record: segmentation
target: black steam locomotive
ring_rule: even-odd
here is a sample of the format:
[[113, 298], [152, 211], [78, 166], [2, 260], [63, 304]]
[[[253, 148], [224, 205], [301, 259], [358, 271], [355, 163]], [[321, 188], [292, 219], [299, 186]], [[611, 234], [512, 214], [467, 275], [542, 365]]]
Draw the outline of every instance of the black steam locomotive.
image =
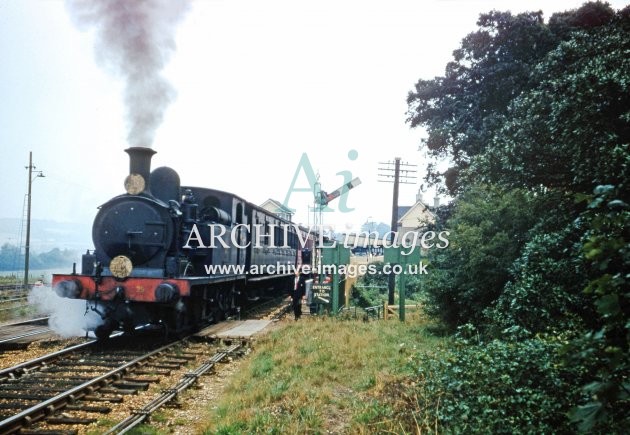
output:
[[[130, 173], [125, 182], [126, 193], [113, 198], [101, 206], [94, 221], [92, 234], [95, 250], [83, 255], [81, 273], [53, 275], [53, 287], [60, 296], [86, 300], [89, 307], [101, 316], [103, 323], [94, 330], [98, 338], [107, 338], [116, 328], [131, 331], [137, 326], [151, 323], [164, 325], [168, 330], [176, 333], [198, 327], [207, 322], [217, 321], [237, 311], [251, 299], [261, 297], [271, 288], [285, 288], [292, 280], [292, 266], [311, 262], [310, 253], [314, 244], [313, 236], [305, 230], [233, 194], [206, 188], [181, 186], [178, 174], [172, 168], [162, 167], [150, 171], [151, 159], [155, 151], [149, 148], [133, 147], [126, 150], [130, 157]], [[258, 269], [256, 275], [250, 274], [254, 266], [272, 266]]]

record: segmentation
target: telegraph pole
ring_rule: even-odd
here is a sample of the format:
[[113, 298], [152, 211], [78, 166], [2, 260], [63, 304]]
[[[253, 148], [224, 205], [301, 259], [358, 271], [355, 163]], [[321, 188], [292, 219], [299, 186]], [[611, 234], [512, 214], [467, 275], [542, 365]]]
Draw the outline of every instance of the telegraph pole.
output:
[[[414, 174], [418, 171], [410, 168], [415, 168], [418, 166], [405, 163], [401, 163], [401, 158], [397, 156], [393, 162], [380, 162], [379, 165], [387, 165], [384, 167], [378, 167], [379, 171], [378, 176], [383, 177], [377, 181], [382, 182], [394, 182], [393, 190], [392, 213], [391, 222], [392, 246], [396, 241], [398, 222], [398, 206], [399, 184], [415, 184], [416, 177]], [[396, 302], [394, 296], [395, 290], [395, 276], [392, 272], [388, 277], [388, 304], [392, 305]]]
[[[29, 263], [30, 255], [30, 232], [31, 210], [31, 203], [32, 183], [36, 177], [44, 177], [43, 171], [32, 171], [37, 168], [32, 164], [32, 150], [29, 154], [29, 166], [25, 167], [28, 169], [28, 183], [27, 206], [27, 223], [26, 232], [25, 253], [24, 278], [23, 282], [24, 290], [27, 291], [28, 289]], [[37, 174], [34, 178], [33, 176], [33, 172]]]

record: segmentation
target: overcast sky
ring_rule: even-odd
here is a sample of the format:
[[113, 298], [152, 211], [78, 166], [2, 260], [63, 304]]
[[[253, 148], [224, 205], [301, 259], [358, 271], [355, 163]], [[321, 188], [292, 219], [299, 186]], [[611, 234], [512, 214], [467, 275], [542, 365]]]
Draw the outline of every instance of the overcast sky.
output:
[[[340, 171], [349, 171], [363, 183], [349, 194], [347, 206], [356, 209], [350, 213], [339, 212], [326, 214], [323, 220], [339, 231], [358, 227], [367, 220], [390, 222], [392, 184], [377, 183], [378, 162], [398, 157], [418, 166], [420, 178], [424, 175], [425, 161], [417, 146], [423, 131], [410, 129], [406, 123], [406, 96], [418, 79], [440, 75], [463, 36], [474, 30], [479, 13], [495, 9], [516, 12], [543, 9], [546, 19], [554, 12], [580, 7], [583, 1], [387, 0], [200, 0], [194, 1], [175, 30], [176, 49], [163, 73], [177, 93], [155, 135], [153, 167], [170, 166], [179, 172], [182, 183], [230, 191], [258, 205], [268, 198], [284, 201], [301, 157], [305, 152], [324, 189], [330, 191], [344, 183]], [[0, 175], [0, 217], [21, 217], [27, 183], [28, 152], [33, 151], [34, 164], [47, 176], [33, 183], [33, 218], [69, 222], [92, 221], [98, 205], [123, 191], [123, 182], [128, 170], [123, 80], [97, 64], [93, 30], [76, 28], [62, 0], [0, 0]], [[297, 222], [310, 223], [306, 210], [312, 195], [293, 192], [288, 205], [298, 210]], [[412, 205], [420, 183], [401, 186], [399, 205]], [[309, 186], [302, 173], [296, 187]], [[628, 2], [612, 1], [617, 10]], [[432, 190], [424, 195], [432, 202]]]

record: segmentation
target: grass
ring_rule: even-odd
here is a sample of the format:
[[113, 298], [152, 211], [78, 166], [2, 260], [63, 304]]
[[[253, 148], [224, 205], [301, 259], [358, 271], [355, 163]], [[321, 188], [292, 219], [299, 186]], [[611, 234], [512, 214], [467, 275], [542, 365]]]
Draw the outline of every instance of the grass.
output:
[[397, 431], [392, 401], [382, 399], [390, 385], [403, 385], [412, 373], [411, 356], [420, 352], [435, 351], [444, 340], [427, 332], [427, 324], [417, 320], [404, 323], [397, 321], [364, 322], [355, 320], [340, 320], [324, 317], [304, 319], [299, 322], [285, 324], [277, 330], [266, 335], [257, 343], [254, 351], [238, 373], [234, 375], [221, 401], [208, 411], [207, 425], [200, 430], [205, 434], [273, 433], [369, 433], [392, 430]]
[[14, 320], [19, 320], [24, 318], [30, 316], [37, 314], [37, 309], [34, 307], [29, 305], [25, 305], [26, 301], [20, 302], [0, 303], [0, 322], [6, 322]]
[[[6, 302], [7, 301], [0, 300], [0, 322], [4, 322], [21, 319], [25, 317], [37, 314], [37, 310], [34, 306], [28, 305], [27, 300]], [[6, 285], [17, 286], [18, 291], [14, 292], [13, 290], [3, 291], [0, 299], [4, 298], [9, 299], [28, 294], [27, 292], [22, 293], [21, 280], [19, 280], [14, 276], [0, 276], [0, 285]], [[29, 282], [34, 283], [33, 278]]]
[[15, 284], [16, 282], [20, 282], [23, 280], [17, 278], [17, 277], [13, 275], [14, 276], [0, 276], [0, 285]]

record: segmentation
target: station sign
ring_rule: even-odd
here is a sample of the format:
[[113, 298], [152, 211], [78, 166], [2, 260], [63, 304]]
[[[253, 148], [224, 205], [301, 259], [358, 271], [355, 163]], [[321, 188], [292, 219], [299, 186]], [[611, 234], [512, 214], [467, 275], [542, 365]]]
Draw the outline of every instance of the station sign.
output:
[[331, 300], [332, 284], [328, 283], [321, 284], [313, 284], [312, 288], [313, 294], [313, 302], [321, 304], [329, 304]]

